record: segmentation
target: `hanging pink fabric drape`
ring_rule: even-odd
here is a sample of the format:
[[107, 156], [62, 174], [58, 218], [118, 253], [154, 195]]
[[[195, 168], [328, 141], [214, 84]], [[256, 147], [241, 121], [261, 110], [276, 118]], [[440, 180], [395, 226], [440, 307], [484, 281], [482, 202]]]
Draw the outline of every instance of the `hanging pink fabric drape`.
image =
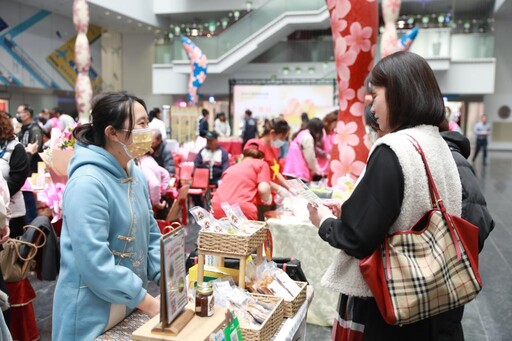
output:
[[329, 11], [334, 44], [335, 61], [336, 65], [339, 103], [339, 115], [331, 158], [331, 164], [329, 174], [330, 183], [335, 184], [338, 178], [347, 175], [357, 178], [361, 174], [367, 160], [368, 150], [364, 143], [365, 128], [363, 120], [365, 88], [364, 90], [364, 81], [373, 66], [376, 48], [378, 29], [378, 5], [376, 0], [360, 0], [356, 1], [342, 0], [326, 0]]

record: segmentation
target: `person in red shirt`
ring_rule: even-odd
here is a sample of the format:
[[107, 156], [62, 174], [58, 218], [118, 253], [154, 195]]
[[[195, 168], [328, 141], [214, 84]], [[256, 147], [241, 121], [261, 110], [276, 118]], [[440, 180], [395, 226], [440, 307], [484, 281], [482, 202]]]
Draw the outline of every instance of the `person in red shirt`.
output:
[[264, 161], [268, 164], [272, 181], [271, 186], [272, 192], [286, 194], [283, 192], [287, 187], [286, 181], [281, 173], [281, 169], [278, 158], [279, 158], [279, 148], [285, 143], [290, 131], [290, 127], [286, 121], [281, 119], [273, 119], [268, 121], [264, 128], [263, 132], [259, 139], [263, 146]]
[[230, 167], [224, 172], [222, 179], [218, 188], [214, 193], [212, 200], [213, 215], [217, 220], [226, 216], [220, 205], [225, 202], [231, 204], [237, 203], [246, 217], [251, 220], [257, 220], [258, 216], [257, 204], [261, 203], [269, 205], [272, 200], [270, 189], [271, 177], [269, 168], [266, 163], [262, 160], [264, 155], [262, 151], [264, 147], [260, 140], [256, 139], [251, 139], [244, 145], [243, 158], [241, 162]]

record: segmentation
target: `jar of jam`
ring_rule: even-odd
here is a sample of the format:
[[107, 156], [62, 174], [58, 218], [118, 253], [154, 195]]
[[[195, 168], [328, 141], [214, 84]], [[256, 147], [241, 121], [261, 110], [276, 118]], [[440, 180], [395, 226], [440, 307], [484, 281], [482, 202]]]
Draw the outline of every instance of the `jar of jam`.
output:
[[211, 283], [207, 282], [203, 282], [198, 284], [196, 291], [195, 308], [195, 312], [197, 316], [204, 317], [208, 317], [213, 315], [214, 309], [214, 303], [213, 288]]

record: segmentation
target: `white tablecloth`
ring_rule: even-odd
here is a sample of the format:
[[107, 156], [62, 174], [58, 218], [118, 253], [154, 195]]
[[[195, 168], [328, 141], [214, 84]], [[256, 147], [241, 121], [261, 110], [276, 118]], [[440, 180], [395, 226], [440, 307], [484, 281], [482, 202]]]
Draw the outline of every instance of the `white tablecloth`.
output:
[[301, 222], [290, 216], [286, 216], [279, 219], [268, 219], [267, 223], [273, 235], [275, 257], [295, 257], [301, 261], [301, 265], [310, 285], [312, 285], [315, 291], [315, 296], [309, 307], [307, 318], [308, 323], [324, 326], [331, 326], [335, 316], [338, 294], [333, 291], [322, 287], [320, 283], [321, 278], [339, 250], [332, 247], [318, 236], [318, 231], [316, 227], [309, 223]]

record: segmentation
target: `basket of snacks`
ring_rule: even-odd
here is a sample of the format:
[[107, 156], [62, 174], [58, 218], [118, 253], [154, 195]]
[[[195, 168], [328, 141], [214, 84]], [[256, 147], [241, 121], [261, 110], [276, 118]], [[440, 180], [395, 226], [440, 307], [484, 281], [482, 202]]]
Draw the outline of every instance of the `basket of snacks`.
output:
[[243, 341], [267, 341], [272, 339], [272, 338], [283, 321], [284, 316], [283, 301], [281, 298], [272, 296], [256, 294], [251, 294], [252, 297], [256, 298], [259, 304], [264, 303], [273, 307], [269, 315], [262, 321], [261, 325], [257, 326], [243, 322], [240, 325], [242, 331]]
[[235, 285], [231, 279], [214, 280], [213, 282], [215, 301], [216, 306], [220, 306], [225, 307], [232, 311], [238, 318], [244, 341], [268, 341], [272, 338], [283, 321], [284, 317], [283, 300], [278, 297], [256, 294], [250, 294], [242, 290]]
[[232, 206], [223, 203], [222, 206], [226, 213], [227, 218], [217, 220], [207, 211], [199, 207], [194, 207], [189, 210], [201, 227], [198, 240], [198, 250], [230, 255], [246, 256], [252, 254], [258, 247], [262, 245], [266, 238], [268, 229], [265, 222], [253, 221], [246, 219], [237, 204]]
[[300, 282], [292, 280], [285, 271], [277, 267], [276, 263], [272, 261], [266, 262], [257, 265], [249, 261], [246, 274], [246, 281], [247, 289], [251, 292], [283, 298], [284, 317], [291, 318], [295, 315], [305, 301], [307, 292], [307, 282]]

